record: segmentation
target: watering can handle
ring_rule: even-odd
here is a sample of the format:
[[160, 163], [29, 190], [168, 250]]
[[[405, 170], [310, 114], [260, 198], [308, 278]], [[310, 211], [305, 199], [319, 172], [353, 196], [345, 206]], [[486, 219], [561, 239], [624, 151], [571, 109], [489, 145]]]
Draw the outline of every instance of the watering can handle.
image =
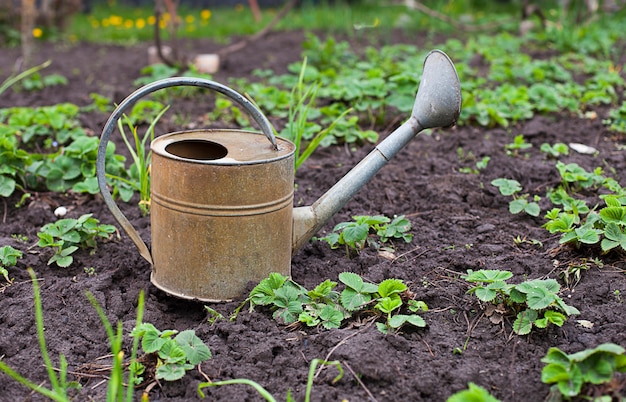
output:
[[117, 122], [126, 110], [134, 104], [140, 98], [158, 90], [176, 86], [193, 86], [202, 87], [214, 90], [230, 98], [244, 108], [258, 124], [265, 135], [277, 150], [277, 145], [272, 126], [268, 120], [256, 106], [242, 95], [228, 87], [213, 81], [199, 78], [187, 77], [173, 77], [156, 81], [138, 89], [121, 102], [113, 112], [105, 124], [100, 141], [96, 163], [97, 177], [99, 188], [105, 203], [112, 213], [117, 221], [129, 236], [138, 249], [142, 257], [152, 264], [151, 254], [147, 246], [138, 233], [123, 214], [113, 199], [107, 187], [105, 169], [106, 150], [111, 133], [115, 129]]

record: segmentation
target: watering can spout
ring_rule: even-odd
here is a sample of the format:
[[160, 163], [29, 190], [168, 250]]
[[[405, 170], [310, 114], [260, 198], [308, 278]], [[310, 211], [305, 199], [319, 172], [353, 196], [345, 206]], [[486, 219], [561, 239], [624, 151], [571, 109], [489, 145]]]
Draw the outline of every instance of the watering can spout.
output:
[[292, 254], [294, 254], [371, 179], [373, 175], [393, 157], [413, 138], [424, 129], [440, 127], [449, 127], [455, 124], [460, 114], [462, 100], [460, 82], [454, 65], [448, 56], [440, 50], [433, 50], [427, 56], [424, 63], [422, 75], [411, 117], [386, 138], [368, 155], [311, 206], [293, 208]]

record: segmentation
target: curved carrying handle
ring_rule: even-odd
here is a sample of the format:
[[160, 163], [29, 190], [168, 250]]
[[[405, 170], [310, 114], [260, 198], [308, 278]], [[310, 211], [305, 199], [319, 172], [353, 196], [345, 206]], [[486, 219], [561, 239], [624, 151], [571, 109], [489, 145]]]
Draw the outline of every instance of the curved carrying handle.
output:
[[96, 164], [96, 172], [100, 191], [107, 206], [117, 221], [129, 236], [143, 257], [152, 265], [152, 259], [149, 249], [138, 233], [121, 211], [112, 198], [106, 184], [105, 165], [106, 150], [110, 136], [121, 116], [130, 107], [140, 98], [158, 90], [175, 86], [193, 86], [202, 87], [214, 90], [230, 98], [244, 108], [258, 124], [265, 135], [277, 150], [277, 145], [271, 124], [258, 108], [242, 95], [228, 87], [210, 80], [188, 77], [173, 77], [154, 82], [138, 89], [121, 102], [110, 116], [105, 125], [101, 136]]

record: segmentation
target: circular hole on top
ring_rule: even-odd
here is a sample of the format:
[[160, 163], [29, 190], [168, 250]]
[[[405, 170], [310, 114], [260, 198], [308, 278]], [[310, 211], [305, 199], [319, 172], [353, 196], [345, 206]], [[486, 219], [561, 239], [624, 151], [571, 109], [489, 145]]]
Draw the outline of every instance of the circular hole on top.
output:
[[182, 158], [200, 160], [215, 160], [223, 158], [227, 155], [228, 151], [225, 147], [220, 144], [214, 142], [203, 140], [181, 140], [170, 144], [165, 147], [166, 152]]

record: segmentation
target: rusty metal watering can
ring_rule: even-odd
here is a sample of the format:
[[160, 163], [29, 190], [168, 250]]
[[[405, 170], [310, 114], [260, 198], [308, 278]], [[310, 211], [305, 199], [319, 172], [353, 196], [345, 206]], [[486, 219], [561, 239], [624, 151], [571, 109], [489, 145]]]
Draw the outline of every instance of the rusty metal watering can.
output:
[[[97, 162], [97, 177], [101, 193], [107, 206], [143, 256], [152, 266], [151, 281], [157, 287], [177, 297], [213, 302], [230, 300], [242, 296], [249, 282], [257, 283], [274, 271], [290, 277], [291, 258], [334, 214], [340, 210], [369, 179], [423, 129], [450, 126], [456, 122], [461, 110], [461, 88], [454, 65], [445, 53], [435, 49], [427, 55], [411, 117], [384, 140], [356, 166], [311, 206], [293, 208], [294, 180], [294, 144], [284, 139], [275, 137], [270, 122], [253, 104], [240, 94], [225, 86], [205, 79], [181, 77], [160, 80], [138, 89], [119, 104], [107, 121], [102, 133]], [[151, 189], [151, 251], [114, 202], [106, 185], [105, 172], [106, 147], [110, 136], [122, 114], [140, 98], [161, 89], [182, 85], [209, 88], [225, 95], [245, 109], [261, 128], [262, 133], [239, 130], [192, 130], [161, 135], [152, 142]]]

